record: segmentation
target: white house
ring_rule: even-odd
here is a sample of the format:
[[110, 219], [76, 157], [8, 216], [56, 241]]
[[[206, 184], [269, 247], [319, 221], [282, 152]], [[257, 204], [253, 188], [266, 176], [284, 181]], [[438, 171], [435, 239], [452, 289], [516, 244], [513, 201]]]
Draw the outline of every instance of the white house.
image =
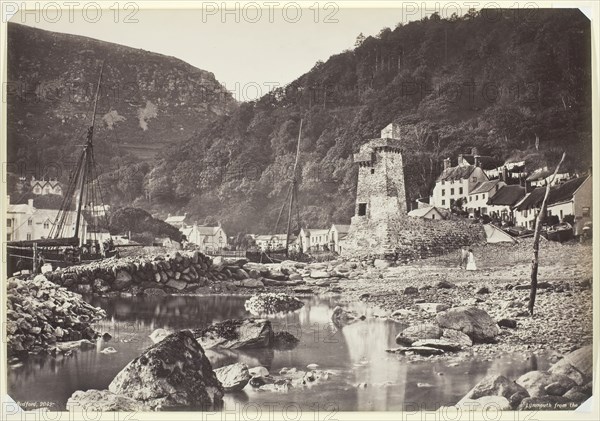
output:
[[46, 195], [51, 194], [62, 195], [63, 193], [62, 188], [60, 184], [56, 179], [52, 179], [46, 180], [44, 178], [41, 180], [36, 180], [33, 175], [30, 183], [31, 191], [36, 195]]
[[[528, 177], [527, 177], [526, 181], [529, 182], [532, 187], [539, 187], [546, 186], [551, 180], [553, 175], [553, 171], [548, 169], [548, 167], [544, 167], [536, 170]], [[552, 183], [552, 186], [560, 184], [565, 181], [569, 180], [573, 176], [569, 173], [557, 173]]]
[[440, 220], [444, 219], [443, 214], [435, 207], [429, 207], [425, 208], [419, 208], [409, 211], [407, 216], [423, 218], [427, 219]]
[[517, 203], [523, 199], [525, 195], [525, 188], [518, 185], [505, 185], [498, 190], [487, 202], [487, 214], [494, 218], [498, 219], [505, 222], [514, 222], [514, 215], [513, 210]]
[[592, 180], [591, 176], [586, 176], [573, 179], [562, 184], [552, 191], [549, 196], [547, 210], [548, 215], [557, 215], [561, 222], [566, 216], [571, 215], [575, 218], [573, 226], [575, 235], [581, 235], [584, 224], [592, 220]]
[[301, 244], [302, 252], [305, 253], [312, 251], [317, 251], [327, 249], [329, 246], [329, 229], [318, 229], [302, 228], [299, 234], [299, 243]]
[[458, 165], [454, 167], [450, 167], [450, 159], [444, 160], [444, 169], [438, 178], [429, 201], [430, 205], [434, 207], [449, 209], [454, 205], [457, 200], [461, 199], [465, 204], [469, 194], [479, 183], [489, 180], [482, 168], [474, 165]]
[[187, 225], [186, 223], [187, 213], [183, 214], [185, 215], [174, 215], [168, 214], [168, 216], [165, 220], [165, 222], [171, 225], [181, 229], [181, 228], [185, 228]]
[[545, 193], [545, 187], [537, 187], [526, 195], [522, 200], [518, 202], [514, 209], [514, 221], [516, 225], [524, 227], [528, 229], [534, 229], [537, 216], [539, 213]]
[[503, 181], [496, 179], [497, 180], [486, 181], [482, 182], [475, 186], [468, 196], [468, 202], [462, 207], [472, 216], [479, 216], [488, 214], [487, 205], [488, 200], [500, 190], [500, 188], [506, 185]]
[[[38, 209], [33, 206], [33, 199], [29, 199], [27, 204], [11, 204], [8, 196], [8, 201], [6, 217], [6, 241], [20, 241], [41, 239], [48, 238], [59, 210], [55, 209]], [[65, 218], [65, 228], [62, 235], [64, 237], [73, 236], [75, 231], [76, 212], [72, 211], [68, 211]], [[82, 225], [85, 229], [85, 221], [82, 221]]]
[[332, 224], [331, 228], [330, 228], [328, 233], [329, 245], [329, 249], [341, 255], [342, 250], [342, 246], [341, 242], [347, 235], [350, 229], [350, 225]]
[[221, 225], [209, 227], [210, 226], [200, 226], [196, 224], [179, 229], [180, 231], [186, 238], [188, 242], [195, 244], [203, 251], [217, 251], [222, 249], [227, 246], [227, 236]]

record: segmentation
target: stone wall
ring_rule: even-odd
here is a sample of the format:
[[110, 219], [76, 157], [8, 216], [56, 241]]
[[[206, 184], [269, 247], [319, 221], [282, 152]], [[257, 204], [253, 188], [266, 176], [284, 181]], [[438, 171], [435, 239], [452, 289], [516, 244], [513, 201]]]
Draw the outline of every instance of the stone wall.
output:
[[231, 278], [231, 274], [214, 266], [210, 258], [197, 251], [191, 252], [176, 253], [172, 256], [112, 258], [83, 265], [69, 267], [53, 272], [44, 273], [47, 279], [72, 291], [83, 293], [109, 294], [115, 292], [126, 292], [136, 295], [143, 293], [150, 295], [169, 293], [190, 293], [199, 292], [218, 282], [227, 280]]
[[372, 257], [396, 260], [400, 263], [446, 254], [461, 247], [485, 241], [485, 233], [481, 225], [470, 221], [446, 220], [434, 220], [404, 216], [397, 216], [384, 219], [374, 220], [356, 217], [352, 221], [352, 227], [343, 244], [344, 255], [348, 257]]

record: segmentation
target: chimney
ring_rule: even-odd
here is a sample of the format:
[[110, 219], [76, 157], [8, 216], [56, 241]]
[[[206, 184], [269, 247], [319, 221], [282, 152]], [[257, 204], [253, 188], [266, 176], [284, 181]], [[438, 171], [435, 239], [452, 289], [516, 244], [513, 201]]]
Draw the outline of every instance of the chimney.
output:
[[479, 155], [478, 150], [476, 147], [472, 147], [471, 151], [471, 155], [475, 156]]
[[31, 211], [33, 211], [34, 206], [33, 205], [34, 200], [32, 199], [28, 199], [28, 206]]
[[451, 165], [451, 161], [450, 158], [446, 158], [446, 160], [445, 158], [443, 162], [444, 164], [444, 170], [448, 169], [448, 167], [449, 169]]
[[508, 170], [506, 166], [503, 166], [501, 174], [501, 180], [507, 183], [508, 183]]

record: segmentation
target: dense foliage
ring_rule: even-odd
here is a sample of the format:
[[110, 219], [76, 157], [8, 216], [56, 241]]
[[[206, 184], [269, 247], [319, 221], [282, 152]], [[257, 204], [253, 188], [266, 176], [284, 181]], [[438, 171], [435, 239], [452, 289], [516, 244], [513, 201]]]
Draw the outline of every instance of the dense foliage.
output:
[[161, 215], [186, 212], [199, 222], [220, 219], [228, 233], [272, 231], [288, 190], [301, 118], [304, 122], [301, 141], [299, 207], [301, 224], [310, 227], [325, 226], [332, 222], [348, 223], [353, 211], [357, 173], [351, 154], [392, 121], [402, 125], [407, 195], [412, 200], [429, 194], [445, 158], [468, 152], [474, 145], [483, 153], [503, 161], [510, 158], [526, 160], [528, 170], [556, 162], [563, 150], [567, 150], [566, 169], [585, 172], [591, 164], [591, 93], [590, 23], [578, 10], [481, 11], [444, 19], [435, 14], [422, 20], [383, 29], [377, 37], [357, 38], [357, 47], [328, 58], [284, 88], [280, 88], [255, 101], [242, 104], [232, 112], [196, 129], [194, 135], [170, 148], [153, 163], [130, 166], [105, 184], [114, 203], [130, 203]]
[[153, 239], [167, 237], [178, 242], [181, 241], [181, 233], [177, 228], [159, 219], [154, 218], [147, 212], [142, 209], [127, 207], [116, 210], [110, 215], [110, 230], [111, 234], [118, 234], [131, 233], [132, 239], [145, 243], [152, 243]]

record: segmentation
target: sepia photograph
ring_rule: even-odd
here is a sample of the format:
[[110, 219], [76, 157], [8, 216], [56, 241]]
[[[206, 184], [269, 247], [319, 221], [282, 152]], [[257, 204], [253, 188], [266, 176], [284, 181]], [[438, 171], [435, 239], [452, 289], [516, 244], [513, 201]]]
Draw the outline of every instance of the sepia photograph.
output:
[[2, 418], [51, 420], [100, 419], [127, 412], [143, 420], [145, 412], [178, 411], [213, 419], [334, 421], [358, 416], [382, 419], [456, 420], [541, 419], [559, 410], [561, 419], [598, 419], [597, 366], [598, 281], [594, 259], [598, 172], [598, 4], [568, 2], [560, 7], [532, 2], [481, 3], [477, 2], [229, 2], [87, 1], [2, 2], [2, 202], [3, 223], [0, 376]]

